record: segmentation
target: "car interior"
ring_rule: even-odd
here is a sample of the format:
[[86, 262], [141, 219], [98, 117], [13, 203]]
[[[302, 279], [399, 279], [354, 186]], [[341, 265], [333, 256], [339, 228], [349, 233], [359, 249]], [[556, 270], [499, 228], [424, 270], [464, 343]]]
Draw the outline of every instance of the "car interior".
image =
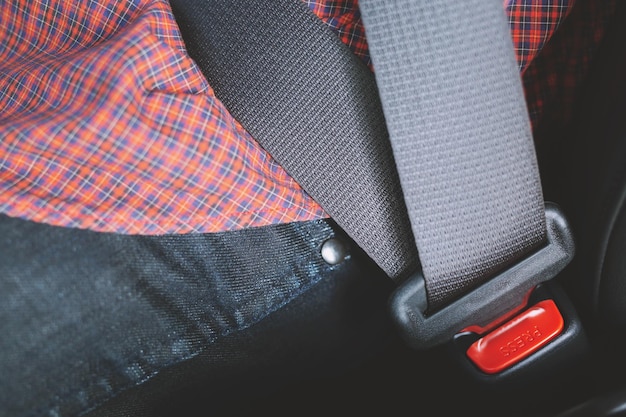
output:
[[[399, 291], [394, 282], [332, 218], [323, 220], [349, 253], [348, 262], [327, 272], [322, 281], [284, 302], [241, 332], [226, 332], [214, 341], [211, 349], [202, 349], [173, 362], [97, 404], [76, 413], [37, 410], [18, 416], [135, 417], [183, 417], [264, 415], [273, 416], [414, 416], [599, 417], [626, 416], [626, 96], [626, 2], [616, 1], [596, 49], [584, 43], [568, 43], [565, 37], [583, 35], [576, 28], [567, 30], [567, 19], [540, 53], [560, 57], [561, 71], [551, 72], [552, 61], [540, 55], [523, 77], [536, 89], [525, 92], [544, 105], [544, 117], [533, 132], [544, 200], [558, 207], [567, 220], [576, 247], [573, 259], [555, 278], [537, 285], [521, 310], [554, 299], [562, 316], [558, 340], [496, 372], [480, 370], [467, 353], [477, 340], [475, 333], [464, 329], [448, 342], [430, 348], [414, 348], [398, 327], [393, 302]], [[191, 58], [202, 64], [207, 58], [197, 35], [201, 30], [186, 0], [171, 0], [172, 9]], [[542, 335], [506, 325], [500, 327], [508, 339], [498, 350], [507, 357]], [[263, 240], [245, 242], [239, 240], [219, 243], [225, 248], [267, 253]], [[578, 22], [585, 22], [587, 6], [606, 0], [576, 0], [574, 10]], [[555, 101], [542, 101], [542, 82], [559, 85]], [[586, 47], [585, 69], [569, 57], [580, 54], [579, 45]], [[151, 241], [143, 245], [161, 256], [171, 241], [160, 246]], [[574, 88], [567, 89], [568, 81], [581, 78]], [[14, 417], [0, 407], [0, 417]], [[288, 252], [293, 249], [285, 244], [276, 250]], [[188, 291], [182, 284], [171, 291]], [[226, 257], [228, 262], [238, 267], [237, 260]], [[163, 300], [154, 295], [154, 305]], [[90, 253], [99, 252], [95, 243]], [[199, 304], [210, 302], [200, 297]]]

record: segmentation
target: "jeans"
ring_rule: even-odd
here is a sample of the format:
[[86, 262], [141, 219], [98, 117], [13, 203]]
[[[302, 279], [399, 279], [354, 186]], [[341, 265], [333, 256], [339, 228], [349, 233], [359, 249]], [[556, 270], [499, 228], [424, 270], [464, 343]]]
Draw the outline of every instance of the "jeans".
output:
[[[235, 396], [240, 399], [290, 380], [331, 372], [351, 366], [383, 343], [389, 331], [384, 303], [392, 287], [389, 279], [329, 220], [287, 224], [215, 234], [148, 236], [119, 235], [49, 226], [0, 215], [0, 357], [0, 416], [149, 415], [176, 415], [190, 394], [198, 390], [215, 407]], [[350, 256], [341, 264], [329, 265], [320, 257], [320, 246], [329, 237], [339, 237], [348, 245]]]

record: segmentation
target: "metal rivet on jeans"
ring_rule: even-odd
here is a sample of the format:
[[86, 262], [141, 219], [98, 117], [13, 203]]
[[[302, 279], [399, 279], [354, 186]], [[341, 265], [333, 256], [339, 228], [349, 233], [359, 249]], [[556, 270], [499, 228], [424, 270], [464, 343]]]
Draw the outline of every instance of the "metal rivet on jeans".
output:
[[321, 256], [327, 263], [331, 265], [335, 265], [340, 263], [346, 258], [347, 254], [347, 249], [345, 244], [340, 240], [336, 238], [331, 238], [324, 242], [321, 248]]

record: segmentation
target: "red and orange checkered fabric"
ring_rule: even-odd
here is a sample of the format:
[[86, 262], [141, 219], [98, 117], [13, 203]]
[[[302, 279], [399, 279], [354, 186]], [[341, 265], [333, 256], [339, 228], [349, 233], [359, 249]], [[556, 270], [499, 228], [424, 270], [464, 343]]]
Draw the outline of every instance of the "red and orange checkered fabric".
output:
[[[83, 228], [106, 232], [145, 234], [216, 232], [326, 217], [322, 208], [263, 150], [222, 105], [187, 52], [167, 0], [11, 0], [0, 3], [0, 213], [59, 226]], [[504, 6], [510, 17], [521, 70], [525, 70], [567, 14], [572, 0], [540, 1], [515, 0]], [[303, 0], [371, 68], [371, 63], [356, 0]]]
[[0, 10], [0, 211], [9, 215], [57, 225], [123, 233], [160, 233], [214, 232], [281, 222], [313, 219], [325, 216], [324, 212], [274, 161], [230, 115], [214, 94], [198, 67], [188, 56], [168, 3], [163, 0], [93, 0], [77, 1], [55, 0], [2, 1]]

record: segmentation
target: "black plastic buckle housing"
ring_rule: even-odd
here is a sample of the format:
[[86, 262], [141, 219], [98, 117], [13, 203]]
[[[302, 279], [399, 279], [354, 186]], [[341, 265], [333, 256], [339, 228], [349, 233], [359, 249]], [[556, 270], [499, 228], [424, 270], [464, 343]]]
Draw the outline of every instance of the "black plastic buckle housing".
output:
[[391, 300], [392, 314], [401, 335], [410, 346], [416, 349], [426, 349], [447, 343], [460, 331], [471, 326], [485, 327], [494, 321], [522, 304], [529, 292], [539, 284], [555, 277], [573, 258], [575, 250], [574, 240], [571, 231], [565, 218], [557, 206], [551, 203], [546, 204], [547, 245], [447, 306], [426, 317], [427, 301], [424, 278], [420, 272], [413, 275], [400, 285], [392, 295]]

